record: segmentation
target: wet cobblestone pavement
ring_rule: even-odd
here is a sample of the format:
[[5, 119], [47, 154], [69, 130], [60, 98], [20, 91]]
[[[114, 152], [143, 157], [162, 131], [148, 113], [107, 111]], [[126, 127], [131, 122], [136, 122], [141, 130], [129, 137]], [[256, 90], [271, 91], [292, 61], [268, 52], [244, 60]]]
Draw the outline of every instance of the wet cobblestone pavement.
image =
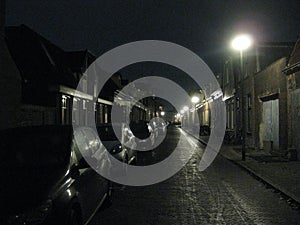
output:
[[[246, 172], [221, 156], [218, 156], [210, 167], [205, 172], [198, 172], [198, 166], [199, 160], [203, 152], [203, 146], [190, 136], [185, 136], [187, 146], [191, 141], [199, 146], [193, 157], [185, 167], [173, 177], [161, 183], [144, 187], [132, 187], [119, 185], [115, 185], [114, 189], [113, 203], [110, 207], [100, 210], [95, 216], [90, 224], [93, 225], [107, 224], [111, 225], [154, 224], [248, 224], [300, 224], [300, 212], [291, 208], [286, 201], [271, 189], [267, 189], [262, 183], [254, 178]], [[151, 164], [152, 161], [159, 161], [171, 153], [173, 147], [176, 146], [180, 132], [179, 128], [170, 127], [166, 140], [157, 150], [144, 154], [138, 158], [141, 164]]]

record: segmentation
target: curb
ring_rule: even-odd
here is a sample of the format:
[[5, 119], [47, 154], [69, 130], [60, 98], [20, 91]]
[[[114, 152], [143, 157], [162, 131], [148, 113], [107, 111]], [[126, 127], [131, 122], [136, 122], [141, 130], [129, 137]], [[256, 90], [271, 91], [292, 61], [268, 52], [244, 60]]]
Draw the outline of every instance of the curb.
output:
[[[258, 178], [279, 192], [288, 197], [297, 203], [300, 204], [300, 198], [296, 196], [292, 193], [287, 190], [283, 187], [277, 184], [273, 181], [267, 177], [259, 173], [246, 165], [244, 165], [241, 163], [227, 157], [223, 154], [220, 151], [221, 156], [248, 172], [252, 175]], [[207, 142], [206, 142], [198, 137], [196, 137], [187, 131], [185, 129], [184, 131], [195, 138], [201, 143], [206, 146], [207, 146]]]

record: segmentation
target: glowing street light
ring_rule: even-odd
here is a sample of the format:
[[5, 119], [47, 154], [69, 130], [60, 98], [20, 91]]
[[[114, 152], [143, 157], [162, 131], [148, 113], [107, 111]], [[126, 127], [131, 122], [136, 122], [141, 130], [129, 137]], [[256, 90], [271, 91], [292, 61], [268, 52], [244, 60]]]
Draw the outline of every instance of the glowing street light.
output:
[[199, 97], [195, 96], [194, 95], [191, 99], [191, 102], [194, 103], [198, 103], [200, 101]]
[[183, 109], [184, 111], [188, 111], [189, 109], [189, 107], [188, 106], [184, 106]]
[[160, 113], [161, 116], [164, 116], [165, 114], [164, 110], [163, 112], [162, 110]]
[[241, 51], [248, 49], [251, 45], [252, 44], [252, 40], [249, 35], [248, 35], [242, 34], [244, 35], [240, 35], [233, 39], [232, 43], [231, 44], [233, 48], [233, 49]]

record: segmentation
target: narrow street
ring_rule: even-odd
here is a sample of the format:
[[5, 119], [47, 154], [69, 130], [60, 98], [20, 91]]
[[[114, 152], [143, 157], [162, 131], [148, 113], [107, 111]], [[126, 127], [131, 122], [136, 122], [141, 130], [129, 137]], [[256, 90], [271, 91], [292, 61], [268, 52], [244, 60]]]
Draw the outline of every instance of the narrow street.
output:
[[[161, 183], [144, 187], [131, 187], [116, 185], [113, 198], [113, 205], [107, 208], [101, 209], [95, 216], [91, 223], [92, 225], [101, 224], [215, 224], [300, 224], [300, 215], [299, 211], [293, 209], [277, 194], [272, 189], [268, 189], [260, 182], [239, 167], [219, 155], [208, 169], [203, 172], [199, 172], [197, 168], [198, 163], [204, 148], [200, 143], [197, 143], [198, 147], [197, 152], [185, 167], [181, 171], [171, 178]], [[164, 158], [172, 151], [172, 147], [177, 143], [181, 128], [169, 127], [168, 135], [160, 147], [139, 157], [140, 163], [149, 164]], [[188, 139], [196, 143], [197, 141], [189, 136], [185, 135], [188, 145]]]

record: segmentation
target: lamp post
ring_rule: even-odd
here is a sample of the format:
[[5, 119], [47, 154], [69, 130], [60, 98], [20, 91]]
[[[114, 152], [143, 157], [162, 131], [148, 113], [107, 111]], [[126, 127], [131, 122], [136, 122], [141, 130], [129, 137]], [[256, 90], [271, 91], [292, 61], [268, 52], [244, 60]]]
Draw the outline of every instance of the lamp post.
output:
[[193, 133], [195, 130], [196, 132], [198, 128], [199, 130], [199, 124], [195, 124], [195, 120], [197, 121], [199, 121], [195, 119], [198, 115], [197, 113], [196, 104], [199, 103], [200, 99], [198, 96], [195, 95], [191, 97], [191, 101], [193, 105], [192, 118], [192, 125]]
[[191, 102], [195, 104], [199, 102], [200, 100], [198, 96], [194, 96], [191, 98]]
[[243, 51], [244, 51], [250, 47], [252, 43], [251, 38], [247, 35], [240, 35], [233, 39], [232, 44], [233, 49], [240, 51], [241, 74], [242, 78], [241, 87], [242, 91], [241, 104], [241, 121], [242, 143], [242, 159], [244, 162], [246, 158], [245, 155], [246, 151], [245, 146], [246, 130], [245, 125], [245, 113], [244, 111], [245, 107], [244, 88], [244, 66]]

